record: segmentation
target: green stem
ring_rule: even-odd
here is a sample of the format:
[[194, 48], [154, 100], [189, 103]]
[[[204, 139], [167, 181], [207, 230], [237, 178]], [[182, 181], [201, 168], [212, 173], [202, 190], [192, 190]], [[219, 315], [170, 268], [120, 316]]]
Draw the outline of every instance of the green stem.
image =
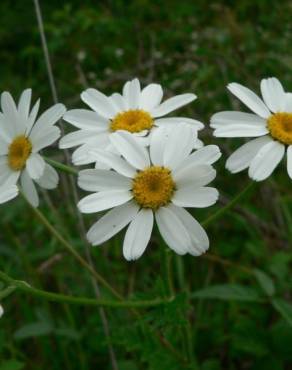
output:
[[11, 285], [6, 288], [0, 291], [0, 299], [3, 300], [1, 299], [5, 298], [10, 295], [16, 290], [16, 286], [12, 285]]
[[74, 168], [72, 166], [66, 165], [57, 161], [51, 159], [46, 157], [44, 157], [45, 161], [49, 164], [53, 166], [55, 168], [63, 172], [75, 175], [77, 176], [78, 175], [78, 171]]
[[83, 297], [77, 297], [61, 294], [50, 292], [32, 287], [27, 283], [25, 281], [15, 280], [6, 274], [0, 270], [0, 279], [10, 285], [5, 289], [11, 293], [16, 289], [21, 291], [38, 297], [43, 298], [49, 301], [66, 303], [80, 305], [101, 306], [105, 307], [120, 308], [141, 308], [152, 307], [167, 304], [171, 299], [162, 299], [158, 298], [153, 300], [148, 300], [134, 301], [128, 300], [120, 301], [99, 299], [95, 299]]
[[210, 216], [205, 220], [202, 222], [202, 226], [207, 227], [214, 221], [221, 217], [239, 202], [249, 191], [251, 189], [255, 186], [256, 183], [255, 182], [251, 182], [225, 206]]
[[35, 214], [43, 224], [50, 232], [63, 246], [81, 265], [90, 272], [91, 275], [95, 277], [97, 281], [98, 281], [112, 293], [117, 299], [123, 300], [123, 298], [105, 279], [97, 272], [95, 270], [74, 248], [68, 241], [64, 239], [62, 235], [53, 227], [47, 219], [38, 209], [31, 206], [23, 194], [22, 194], [24, 198], [27, 202]]

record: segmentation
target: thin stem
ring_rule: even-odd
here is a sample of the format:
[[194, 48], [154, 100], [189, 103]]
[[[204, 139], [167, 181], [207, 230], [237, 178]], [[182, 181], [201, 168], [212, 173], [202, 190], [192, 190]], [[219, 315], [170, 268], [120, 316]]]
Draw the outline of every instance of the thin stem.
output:
[[35, 214], [43, 224], [50, 232], [63, 246], [81, 265], [86, 269], [105, 287], [118, 299], [123, 300], [123, 298], [107, 281], [90, 266], [87, 262], [74, 248], [69, 242], [62, 237], [62, 236], [47, 219], [38, 209], [31, 206], [23, 194], [22, 194], [24, 199], [25, 199]]
[[109, 300], [99, 299], [95, 299], [83, 297], [77, 297], [56, 293], [50, 292], [32, 287], [27, 282], [13, 279], [8, 275], [1, 271], [0, 272], [0, 279], [10, 285], [5, 290], [10, 294], [17, 289], [21, 291], [38, 297], [43, 298], [49, 301], [80, 305], [98, 306], [116, 308], [142, 308], [153, 307], [169, 303], [170, 299], [166, 299], [158, 298], [153, 300], [129, 301], [124, 300], [124, 301]]
[[219, 210], [207, 218], [207, 219], [202, 222], [202, 226], [207, 227], [214, 221], [221, 217], [233, 207], [237, 203], [254, 187], [256, 183], [255, 182], [251, 182], [224, 207], [219, 209]]
[[48, 158], [44, 156], [43, 158], [44, 158], [46, 162], [54, 167], [54, 168], [58, 169], [63, 172], [67, 173], [71, 175], [78, 175], [78, 170], [77, 170], [73, 167], [59, 162], [52, 159]]

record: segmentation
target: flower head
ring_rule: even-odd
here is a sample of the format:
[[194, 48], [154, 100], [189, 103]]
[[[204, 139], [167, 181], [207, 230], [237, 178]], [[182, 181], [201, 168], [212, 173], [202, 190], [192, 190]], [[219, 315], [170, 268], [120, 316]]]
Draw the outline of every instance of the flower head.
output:
[[218, 197], [218, 190], [205, 186], [215, 178], [216, 172], [211, 165], [221, 156], [219, 148], [214, 145], [204, 147], [192, 153], [193, 145], [192, 130], [189, 126], [184, 125], [172, 129], [166, 128], [158, 128], [152, 135], [149, 147], [143, 146], [140, 141], [128, 132], [120, 131], [113, 134], [110, 138], [112, 144], [118, 154], [103, 150], [93, 150], [91, 154], [108, 166], [112, 170], [90, 169], [81, 171], [79, 175], [78, 184], [83, 189], [94, 193], [82, 199], [77, 205], [82, 213], [94, 213], [113, 208], [95, 223], [90, 229], [87, 235], [90, 242], [94, 245], [102, 244], [129, 224], [125, 237], [123, 247], [124, 257], [128, 260], [134, 260], [140, 257], [145, 250], [150, 239], [155, 219], [162, 236], [169, 247], [179, 254], [189, 253], [193, 255], [200, 255], [208, 249], [209, 241], [206, 233], [197, 221], [186, 211], [183, 207], [198, 208], [207, 207], [215, 203]]
[[[163, 91], [161, 86], [157, 84], [150, 84], [141, 90], [139, 79], [133, 79], [124, 85], [122, 94], [115, 93], [108, 97], [96, 89], [90, 88], [85, 91], [81, 94], [81, 99], [93, 110], [77, 109], [68, 111], [64, 116], [64, 120], [70, 123], [80, 130], [65, 135], [60, 141], [60, 148], [67, 148], [79, 146], [73, 153], [73, 163], [80, 165], [95, 162], [95, 157], [89, 154], [92, 148], [108, 148], [112, 147], [110, 139], [111, 134], [121, 130], [127, 131], [140, 138], [144, 143], [149, 144], [149, 135], [156, 127], [163, 126], [174, 126], [183, 122], [191, 126], [195, 135], [197, 131], [205, 127], [202, 123], [194, 119], [173, 117], [167, 118], [160, 118], [171, 112], [191, 102], [196, 99], [196, 95], [192, 94], [184, 94], [176, 96], [166, 100], [162, 104]], [[194, 137], [194, 146], [201, 145], [201, 142]]]
[[36, 120], [39, 107], [39, 99], [30, 111], [31, 93], [31, 89], [27, 89], [22, 93], [17, 106], [9, 92], [3, 92], [1, 96], [1, 102], [2, 114], [0, 111], [0, 203], [4, 203], [18, 195], [18, 188], [16, 185], [20, 179], [20, 185], [24, 194], [33, 206], [38, 206], [39, 200], [34, 181], [42, 187], [46, 189], [51, 189], [56, 187], [58, 182], [58, 176], [55, 170], [48, 164], [47, 164], [39, 153], [41, 150], [55, 142], [60, 136], [60, 129], [54, 125], [62, 116], [65, 112], [65, 107], [61, 104], [57, 104], [47, 110]]
[[261, 91], [263, 100], [247, 88], [237, 83], [232, 83], [228, 85], [228, 89], [248, 107], [255, 113], [249, 113], [230, 111], [216, 113], [211, 119], [211, 127], [215, 129], [214, 135], [218, 137], [257, 137], [239, 148], [227, 159], [226, 166], [232, 173], [236, 173], [248, 168], [250, 177], [257, 182], [265, 179], [270, 176], [281, 160], [287, 151], [287, 168], [288, 174], [292, 179], [292, 94], [285, 92], [280, 82], [275, 78], [268, 78], [261, 81]]

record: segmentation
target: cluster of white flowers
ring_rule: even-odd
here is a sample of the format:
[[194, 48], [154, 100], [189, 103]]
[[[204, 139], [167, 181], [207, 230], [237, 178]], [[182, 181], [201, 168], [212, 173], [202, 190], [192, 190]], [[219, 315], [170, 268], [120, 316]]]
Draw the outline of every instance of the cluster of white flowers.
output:
[[[81, 170], [78, 177], [79, 188], [92, 193], [81, 200], [77, 206], [82, 213], [95, 213], [108, 210], [89, 230], [88, 239], [92, 245], [99, 245], [108, 240], [128, 225], [123, 244], [123, 255], [128, 260], [135, 260], [143, 254], [149, 242], [155, 220], [161, 235], [170, 248], [180, 255], [188, 253], [197, 256], [205, 252], [209, 246], [208, 236], [202, 227], [185, 208], [201, 208], [213, 205], [218, 200], [218, 190], [207, 186], [217, 175], [212, 165], [222, 156], [217, 145], [205, 145], [198, 138], [198, 131], [204, 128], [203, 123], [192, 118], [180, 117], [163, 117], [196, 99], [194, 94], [182, 94], [163, 101], [163, 90], [159, 84], [150, 84], [141, 90], [139, 79], [135, 79], [124, 84], [122, 95], [118, 93], [107, 96], [95, 89], [90, 88], [81, 93], [81, 99], [92, 109], [75, 109], [67, 111], [63, 104], [56, 104], [37, 118], [39, 100], [30, 111], [31, 89], [24, 90], [17, 105], [7, 91], [1, 94], [0, 133], [0, 204], [17, 196], [20, 189], [31, 204], [37, 208], [39, 200], [34, 182], [46, 189], [54, 189], [58, 183], [58, 173], [38, 152], [51, 145], [61, 136], [59, 128], [55, 125], [61, 118], [79, 129], [62, 137], [59, 144], [61, 149], [76, 147], [71, 159], [76, 166], [94, 164], [94, 168]], [[287, 151], [287, 172], [292, 179], [292, 94], [285, 92], [280, 82], [275, 78], [262, 79], [261, 86], [263, 100], [247, 88], [237, 83], [228, 84], [228, 89], [255, 113], [227, 111], [214, 114], [210, 121], [216, 137], [257, 137], [235, 151], [226, 162], [226, 168], [233, 173], [249, 168], [249, 177], [258, 182], [270, 176]]]

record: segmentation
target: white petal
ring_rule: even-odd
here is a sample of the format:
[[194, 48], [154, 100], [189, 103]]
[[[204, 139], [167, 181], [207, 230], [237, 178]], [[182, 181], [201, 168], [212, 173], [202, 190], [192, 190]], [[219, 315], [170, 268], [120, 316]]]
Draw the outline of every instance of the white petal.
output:
[[207, 234], [201, 225], [184, 209], [171, 204], [167, 208], [171, 209], [180, 220], [185, 227], [191, 239], [191, 246], [188, 251], [192, 255], [198, 256], [207, 251], [209, 247], [209, 239]]
[[91, 151], [97, 149], [95, 148], [104, 149], [108, 146], [109, 142], [109, 137], [108, 133], [100, 133], [95, 135], [94, 136], [94, 137], [88, 140], [85, 144], [81, 145], [78, 149], [75, 150], [72, 156], [72, 160], [75, 165], [81, 165], [91, 163], [96, 161], [95, 156], [91, 155]]
[[79, 187], [87, 191], [91, 191], [96, 192], [96, 191], [115, 190], [130, 190], [132, 186], [132, 181], [128, 178], [113, 171], [104, 170], [100, 169], [88, 169], [79, 172], [78, 183]]
[[124, 131], [118, 131], [110, 135], [110, 140], [111, 142], [122, 156], [133, 166], [138, 169], [143, 169], [150, 165], [149, 155], [147, 151], [138, 141], [133, 135], [128, 132]]
[[292, 93], [286, 93], [285, 96], [282, 106], [282, 110], [283, 112], [292, 113]]
[[158, 129], [153, 129], [150, 134], [150, 146], [149, 148], [151, 160], [154, 165], [158, 165], [162, 166], [164, 162], [163, 159], [164, 152], [166, 144], [168, 141], [171, 132], [170, 129], [166, 128], [156, 128]]
[[171, 132], [167, 141], [165, 144], [163, 159], [164, 166], [168, 167], [173, 170], [183, 161], [185, 160], [192, 150], [194, 141], [197, 137], [193, 136], [194, 132], [188, 125], [182, 124], [180, 127], [176, 126], [172, 128]]
[[59, 181], [59, 177], [57, 172], [56, 171], [53, 167], [46, 163], [43, 175], [38, 179], [35, 181], [39, 184], [38, 185], [45, 189], [55, 189], [57, 186]]
[[213, 181], [216, 176], [216, 170], [210, 165], [203, 164], [199, 164], [199, 166], [196, 162], [192, 165], [182, 168], [184, 169], [179, 169], [173, 173], [173, 177], [177, 188], [179, 189], [182, 187], [200, 187], [204, 186]]
[[8, 152], [9, 145], [8, 145], [7, 141], [2, 139], [0, 135], [0, 155], [6, 155]]
[[39, 204], [39, 198], [34, 184], [32, 180], [28, 174], [26, 170], [24, 170], [21, 175], [20, 182], [21, 180], [21, 187], [24, 194], [27, 199], [32, 206], [36, 208]]
[[32, 152], [35, 153], [46, 147], [51, 145], [53, 143], [60, 137], [61, 133], [60, 129], [58, 127], [54, 126], [49, 126], [49, 127], [36, 130], [33, 129], [31, 134], [29, 138], [31, 140], [32, 144]]
[[287, 152], [287, 169], [289, 177], [292, 179], [292, 145], [290, 145], [289, 147], [288, 145]]
[[29, 175], [32, 179], [38, 179], [43, 175], [45, 167], [45, 162], [43, 158], [38, 154], [36, 153], [34, 153], [30, 155], [26, 162], [26, 168]]
[[266, 120], [259, 116], [252, 113], [241, 112], [237, 111], [223, 111], [213, 115], [211, 118], [211, 127], [216, 129], [225, 127], [230, 126], [238, 125], [242, 126], [244, 125], [250, 127], [261, 127], [266, 126]]
[[116, 110], [116, 113], [124, 111], [127, 109], [127, 105], [126, 105], [124, 97], [120, 94], [119, 93], [115, 93], [111, 95], [110, 98], [112, 102], [113, 106], [115, 106]]
[[173, 195], [172, 202], [176, 205], [182, 207], [189, 207], [202, 208], [210, 206], [216, 203], [217, 199], [218, 201], [219, 194], [216, 188], [206, 187], [192, 188], [187, 186], [179, 188]]
[[250, 164], [252, 160], [261, 148], [266, 144], [272, 140], [269, 135], [267, 135], [259, 138], [254, 139], [243, 145], [232, 154], [228, 159], [226, 163], [226, 167], [229, 171], [233, 173], [237, 173], [247, 168]]
[[59, 142], [59, 148], [64, 149], [69, 148], [87, 143], [94, 135], [99, 135], [99, 132], [95, 132], [87, 130], [79, 130], [72, 132], [62, 137], [60, 141]]
[[161, 85], [157, 84], [150, 84], [144, 88], [141, 93], [140, 98], [140, 108], [146, 111], [150, 112], [159, 105], [162, 99], [163, 95], [163, 91]]
[[37, 120], [31, 131], [30, 137], [32, 135], [37, 135], [40, 131], [45, 130], [50, 126], [54, 126], [56, 122], [61, 119], [66, 110], [65, 106], [62, 104], [58, 103], [51, 107], [47, 110], [41, 114], [41, 115]]
[[269, 131], [267, 127], [249, 127], [245, 125], [242, 125], [237, 124], [233, 125], [229, 125], [225, 127], [219, 128], [214, 131], [214, 136], [217, 137], [259, 137], [267, 134]]
[[188, 104], [196, 99], [196, 95], [194, 94], [189, 94], [191, 93], [187, 94], [178, 95], [168, 99], [165, 101], [151, 112], [153, 117], [160, 117], [165, 115], [187, 104]]
[[94, 224], [89, 230], [87, 234], [87, 238], [92, 245], [99, 245], [110, 239], [111, 237], [115, 235], [120, 231], [136, 216], [139, 209], [135, 203], [132, 201], [117, 207], [111, 210], [107, 213]]
[[27, 89], [23, 91], [20, 97], [18, 105], [18, 110], [20, 117], [22, 117], [25, 119], [27, 119], [29, 115], [30, 106], [32, 91], [31, 89]]
[[[1, 185], [0, 188], [0, 204], [2, 204], [9, 201], [17, 196], [19, 191], [17, 186], [15, 185]], [[1, 318], [1, 314], [0, 316]]]
[[172, 210], [168, 207], [160, 207], [155, 214], [155, 216], [159, 231], [163, 238], [170, 248], [178, 254], [183, 255], [187, 253], [191, 245], [191, 240], [188, 232], [187, 231], [185, 226]]
[[91, 130], [100, 130], [102, 131], [108, 128], [109, 124], [109, 120], [103, 117], [96, 112], [94, 111], [83, 109], [75, 109], [67, 111], [64, 115], [62, 119], [69, 123], [80, 129]]
[[112, 190], [110, 191], [104, 191], [97, 193], [92, 194], [84, 198], [78, 203], [78, 207], [82, 213], [92, 213], [101, 211], [118, 206], [127, 202], [134, 197], [130, 191], [122, 190]]
[[270, 112], [266, 106], [263, 102], [254, 92], [242, 85], [237, 83], [230, 83], [227, 87], [231, 92], [248, 107], [254, 112], [263, 118], [267, 118], [270, 116]]
[[149, 242], [151, 235], [153, 227], [153, 223], [154, 219], [152, 210], [148, 209], [141, 209], [130, 224], [127, 230], [124, 241], [123, 246], [123, 253], [125, 258], [129, 261], [138, 259], [144, 252]]
[[125, 84], [123, 91], [123, 96], [125, 100], [127, 108], [131, 109], [135, 109], [139, 107], [140, 93], [141, 89], [139, 80], [136, 78], [131, 81]]
[[0, 319], [2, 317], [4, 313], [4, 310], [1, 304], [0, 307]]
[[0, 171], [1, 169], [0, 176], [0, 185], [4, 185], [4, 184], [8, 186], [12, 186], [16, 184], [18, 180], [20, 175], [20, 171], [14, 171], [8, 166], [7, 162], [5, 163], [4, 164], [1, 158]]
[[104, 150], [94, 150], [91, 152], [94, 157], [96, 161], [99, 161], [105, 164], [119, 173], [124, 176], [132, 178], [134, 177], [136, 173], [136, 169], [118, 155]]
[[188, 124], [195, 128], [195, 129], [200, 130], [204, 128], [204, 124], [201, 122], [197, 120], [189, 118], [183, 117], [169, 117], [165, 118], [162, 118], [155, 120], [155, 125], [159, 126], [170, 125], [179, 125], [183, 123]]
[[197, 150], [187, 157], [180, 165], [174, 173], [178, 176], [180, 171], [185, 172], [183, 171], [188, 171], [188, 167], [192, 168], [192, 167], [196, 165], [207, 164], [211, 165], [221, 157], [221, 153], [219, 147], [215, 145], [208, 145], [204, 147]]
[[249, 175], [253, 180], [257, 181], [261, 181], [265, 179], [270, 176], [276, 167], [283, 157], [285, 152], [285, 146], [279, 142], [275, 141], [271, 141], [262, 147], [258, 152], [251, 162], [249, 169]]
[[273, 112], [277, 112], [281, 111], [283, 104], [284, 99], [285, 101], [285, 93], [283, 88], [279, 80], [278, 79], [273, 77], [274, 78], [269, 78], [261, 80], [261, 91], [263, 98], [264, 101], [268, 108]]
[[89, 106], [98, 113], [105, 118], [112, 118], [115, 114], [115, 109], [111, 101], [107, 96], [95, 89], [91, 88], [90, 88], [81, 93], [81, 99]]
[[12, 126], [11, 128], [11, 124], [7, 118], [4, 114], [0, 112], [0, 136], [2, 140], [9, 144], [13, 139], [15, 136], [14, 128]]
[[25, 130], [24, 123], [24, 121], [19, 119], [19, 115], [14, 101], [10, 93], [8, 92], [3, 92], [1, 95], [1, 105], [5, 118], [10, 126], [11, 126], [10, 132], [14, 133], [14, 136], [19, 134], [23, 134]]
[[29, 134], [35, 122], [37, 114], [38, 114], [40, 104], [40, 100], [39, 98], [33, 107], [31, 111], [27, 120], [25, 133], [27, 134], [25, 135], [29, 135]]

